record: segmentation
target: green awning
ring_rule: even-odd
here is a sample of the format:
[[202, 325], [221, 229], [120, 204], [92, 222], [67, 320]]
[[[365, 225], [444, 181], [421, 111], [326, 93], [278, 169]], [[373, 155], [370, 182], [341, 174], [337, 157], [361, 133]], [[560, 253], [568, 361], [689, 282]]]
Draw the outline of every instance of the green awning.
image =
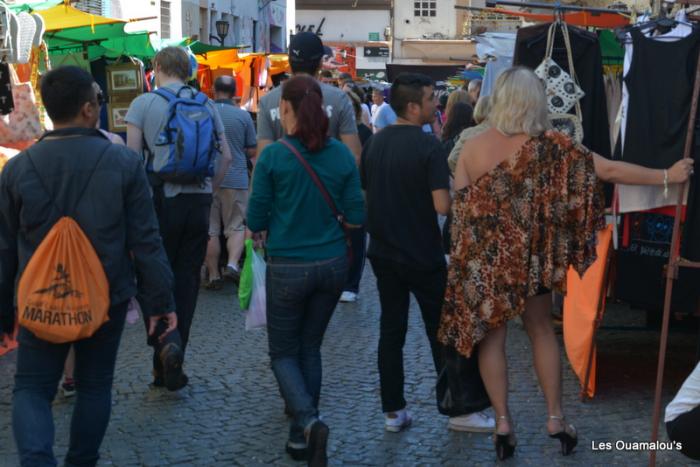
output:
[[98, 43], [90, 43], [64, 44], [59, 47], [50, 47], [49, 51], [50, 55], [61, 55], [78, 53], [82, 53], [86, 50], [90, 61], [95, 60], [101, 57], [115, 58], [126, 55], [143, 59], [148, 59], [153, 57], [156, 52], [151, 43], [150, 37], [151, 33], [137, 33], [105, 40]]
[[124, 23], [115, 23], [111, 24], [96, 25], [93, 27], [88, 26], [65, 29], [48, 32], [45, 35], [45, 39], [50, 49], [61, 49], [87, 45], [97, 45], [102, 42], [111, 39], [123, 37], [127, 34], [124, 30]]
[[115, 58], [124, 55], [141, 58], [141, 59], [154, 57], [156, 52], [152, 45], [151, 40], [152, 33], [142, 32], [144, 33], [135, 33], [101, 42], [99, 46], [90, 47], [89, 52], [89, 56], [90, 60], [104, 56], [111, 58]]

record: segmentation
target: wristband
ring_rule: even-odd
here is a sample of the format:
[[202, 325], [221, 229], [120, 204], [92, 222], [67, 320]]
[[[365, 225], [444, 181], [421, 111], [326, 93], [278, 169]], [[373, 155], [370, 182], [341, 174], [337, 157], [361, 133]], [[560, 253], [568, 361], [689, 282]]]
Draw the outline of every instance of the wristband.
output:
[[666, 169], [664, 169], [664, 198], [668, 198], [668, 170]]

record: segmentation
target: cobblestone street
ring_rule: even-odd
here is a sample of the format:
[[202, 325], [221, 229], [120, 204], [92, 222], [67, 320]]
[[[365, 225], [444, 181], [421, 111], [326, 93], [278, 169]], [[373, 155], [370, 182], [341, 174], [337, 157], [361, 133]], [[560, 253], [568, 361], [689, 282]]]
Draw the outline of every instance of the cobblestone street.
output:
[[[101, 465], [130, 466], [182, 465], [219, 466], [297, 465], [283, 452], [288, 428], [266, 351], [266, 333], [244, 331], [244, 318], [238, 308], [232, 284], [219, 292], [202, 291], [185, 364], [191, 385], [178, 393], [150, 389], [150, 349], [145, 346], [143, 325], [127, 325], [121, 344], [115, 379], [112, 417], [102, 449]], [[429, 347], [414, 303], [406, 349], [406, 396], [414, 416], [413, 427], [398, 435], [384, 432], [376, 366], [379, 306], [373, 277], [368, 266], [358, 303], [338, 305], [323, 346], [324, 382], [321, 403], [322, 416], [331, 428], [329, 455], [331, 465], [411, 466], [416, 465], [494, 465], [495, 456], [490, 435], [448, 432], [447, 419], [436, 412], [433, 373]], [[565, 362], [564, 398], [566, 414], [580, 432], [580, 443], [573, 457], [561, 458], [558, 442], [545, 436], [545, 405], [535, 377], [526, 335], [518, 321], [510, 324], [509, 347], [512, 405], [519, 444], [510, 465], [646, 465], [647, 452], [596, 452], [591, 449], [592, 441], [649, 441], [657, 344], [656, 331], [627, 332], [602, 330], [599, 335], [599, 375], [598, 394], [592, 402], [579, 402], [577, 380]], [[0, 359], [0, 466], [17, 466], [16, 450], [10, 428], [12, 378], [16, 352]], [[667, 367], [665, 404], [692, 368], [696, 334], [672, 332]], [[56, 426], [55, 451], [60, 462], [66, 451], [72, 402], [58, 395], [54, 407]], [[643, 313], [612, 305], [609, 309], [604, 325], [640, 325], [643, 321]], [[691, 465], [680, 453], [664, 452], [659, 454], [660, 465]]]

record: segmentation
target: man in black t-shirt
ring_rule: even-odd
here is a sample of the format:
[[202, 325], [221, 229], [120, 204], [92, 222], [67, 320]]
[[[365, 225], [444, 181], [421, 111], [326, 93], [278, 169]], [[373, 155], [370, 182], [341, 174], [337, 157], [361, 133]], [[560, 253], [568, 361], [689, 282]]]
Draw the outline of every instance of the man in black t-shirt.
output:
[[436, 105], [432, 82], [427, 76], [416, 74], [401, 74], [392, 85], [391, 104], [398, 117], [395, 125], [389, 126], [370, 139], [362, 154], [361, 172], [363, 185], [367, 193], [369, 245], [368, 254], [376, 277], [382, 311], [380, 324], [379, 365], [382, 405], [386, 430], [397, 432], [409, 425], [411, 420], [403, 394], [403, 347], [407, 330], [409, 294], [413, 293], [419, 303], [430, 343], [436, 370], [440, 371], [441, 363], [437, 334], [446, 280], [446, 267], [436, 213], [447, 214], [450, 206], [449, 185], [449, 170], [439, 141], [421, 130], [422, 125], [434, 122]]
[[[404, 396], [403, 348], [407, 330], [410, 293], [414, 295], [419, 303], [437, 372], [442, 368], [441, 352], [437, 336], [447, 276], [446, 266], [437, 214], [447, 215], [450, 207], [449, 182], [450, 174], [445, 155], [440, 143], [434, 136], [424, 133], [421, 127], [435, 120], [436, 102], [432, 81], [428, 77], [418, 74], [400, 74], [391, 87], [391, 105], [398, 117], [395, 124], [374, 135], [367, 143], [362, 153], [361, 168], [362, 183], [367, 195], [369, 246], [368, 254], [376, 277], [381, 306], [379, 354], [379, 367], [382, 405], [386, 431], [398, 432], [411, 423]], [[488, 428], [493, 428], [493, 420], [489, 420]]]

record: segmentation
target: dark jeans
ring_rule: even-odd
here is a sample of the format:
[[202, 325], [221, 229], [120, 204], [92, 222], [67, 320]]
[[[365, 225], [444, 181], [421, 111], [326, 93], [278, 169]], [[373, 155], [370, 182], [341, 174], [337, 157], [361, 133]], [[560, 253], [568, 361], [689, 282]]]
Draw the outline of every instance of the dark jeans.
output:
[[159, 324], [154, 335], [148, 339], [148, 344], [154, 347], [153, 363], [154, 369], [158, 374], [162, 369], [159, 356], [161, 349], [167, 344], [176, 343], [184, 352], [187, 346], [191, 326], [196, 306], [200, 283], [200, 273], [204, 260], [209, 237], [208, 232], [212, 196], [208, 194], [181, 194], [172, 198], [166, 198], [156, 190], [154, 202], [165, 249], [174, 275], [174, 295], [178, 326], [161, 344], [156, 337], [161, 335], [165, 328], [164, 322]]
[[312, 262], [302, 262], [281, 258], [271, 258], [268, 263], [266, 278], [267, 322], [269, 349], [273, 370], [284, 399], [293, 416], [290, 425], [290, 443], [305, 444], [304, 429], [317, 418], [322, 376], [322, 366], [320, 349], [325, 332], [341, 294], [348, 274], [347, 258], [344, 256], [332, 259]]
[[403, 348], [407, 331], [410, 293], [414, 295], [420, 307], [437, 374], [442, 369], [442, 352], [437, 340], [437, 335], [445, 290], [447, 273], [445, 265], [433, 271], [418, 270], [406, 265], [389, 260], [371, 257], [371, 263], [376, 277], [381, 307], [380, 334], [378, 357], [381, 391], [382, 407], [384, 412], [393, 412], [405, 408], [404, 387]]
[[366, 230], [364, 226], [360, 228], [350, 230], [350, 235], [352, 250], [352, 259], [349, 270], [348, 278], [343, 291], [350, 291], [348, 292], [358, 293], [360, 283], [364, 269], [366, 257], [366, 243], [367, 245]]
[[12, 416], [13, 430], [22, 466], [42, 467], [58, 465], [53, 453], [54, 431], [52, 405], [63, 370], [66, 357], [71, 346], [75, 348], [75, 381], [77, 394], [71, 423], [69, 448], [65, 461], [65, 466], [95, 466], [99, 457], [99, 449], [109, 421], [111, 409], [111, 391], [117, 353], [126, 315], [127, 303], [111, 307], [109, 314], [110, 318], [92, 337], [72, 343], [54, 344], [39, 339], [24, 328], [20, 328]]
[[700, 438], [699, 434], [700, 426], [700, 405], [690, 411], [681, 415], [671, 422], [666, 423], [667, 431], [670, 440], [682, 443], [682, 447], [681, 452], [686, 456], [695, 460], [700, 460]]

